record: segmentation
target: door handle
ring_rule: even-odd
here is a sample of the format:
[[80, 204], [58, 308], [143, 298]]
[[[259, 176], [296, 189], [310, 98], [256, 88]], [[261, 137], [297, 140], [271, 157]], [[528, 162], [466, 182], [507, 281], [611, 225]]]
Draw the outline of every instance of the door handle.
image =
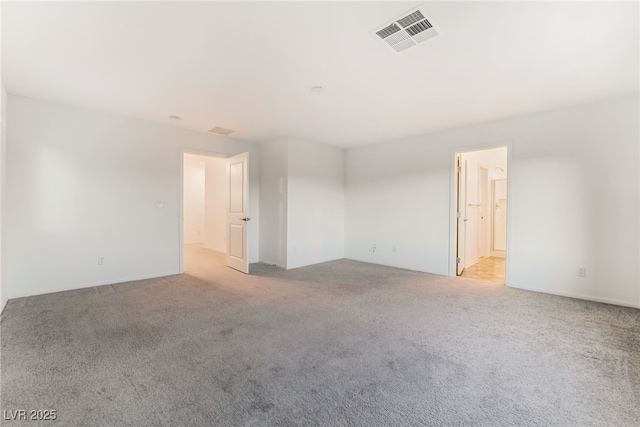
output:
[[251, 220], [251, 218], [246, 217], [244, 218], [240, 218], [240, 220], [247, 222]]

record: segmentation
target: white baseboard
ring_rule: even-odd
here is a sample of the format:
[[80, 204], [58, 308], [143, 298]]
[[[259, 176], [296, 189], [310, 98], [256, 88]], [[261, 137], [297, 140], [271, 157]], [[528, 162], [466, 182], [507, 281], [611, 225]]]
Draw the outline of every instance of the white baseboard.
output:
[[349, 260], [371, 264], [394, 268], [404, 270], [414, 271], [448, 277], [456, 277], [456, 274], [449, 274], [449, 272], [439, 272], [429, 271], [422, 269], [410, 266], [403, 266], [395, 264], [388, 263], [376, 262], [363, 258], [345, 256], [343, 259]]
[[501, 251], [500, 250], [496, 251], [492, 251], [491, 254], [492, 257], [498, 257], [505, 258], [506, 256], [506, 255], [505, 251]]
[[205, 245], [204, 244], [204, 248], [212, 251], [224, 254], [226, 254], [226, 251], [223, 249], [218, 248]]
[[590, 295], [581, 294], [544, 289], [536, 289], [528, 287], [517, 286], [509, 284], [505, 285], [512, 288], [560, 296], [583, 300], [609, 304], [614, 305], [635, 308], [640, 309], [640, 304], [633, 302], [614, 299], [608, 298], [598, 297]]
[[189, 244], [204, 244], [204, 241], [190, 241], [188, 242], [187, 242], [182, 243], [186, 245]]
[[[572, 298], [614, 305], [640, 309], [640, 303], [636, 302], [619, 300], [610, 298], [605, 298], [588, 295], [574, 293], [562, 292], [546, 289], [537, 289], [509, 284], [508, 277], [506, 286], [511, 288], [524, 290]], [[438, 273], [430, 271], [412, 269], [404, 267], [399, 267], [394, 265], [370, 262], [370, 260], [361, 259], [350, 257], [352, 258], [347, 257], [346, 259], [373, 264], [383, 265], [395, 268], [408, 269], [412, 271], [417, 271], [449, 277], [456, 277], [456, 274], [442, 273]]]
[[464, 268], [468, 268], [478, 263], [479, 262], [479, 258], [478, 258], [467, 264]]
[[284, 266], [278, 265], [278, 263], [262, 259], [258, 259], [260, 260], [257, 262], [269, 265], [276, 266], [282, 268], [287, 268]]
[[141, 280], [151, 279], [179, 274], [181, 274], [177, 271], [168, 272], [157, 274], [153, 274], [136, 276], [93, 282], [76, 286], [71, 286], [55, 288], [46, 292], [26, 293], [22, 294], [12, 295], [8, 300], [14, 299], [55, 293], [90, 288], [98, 286], [108, 285]]

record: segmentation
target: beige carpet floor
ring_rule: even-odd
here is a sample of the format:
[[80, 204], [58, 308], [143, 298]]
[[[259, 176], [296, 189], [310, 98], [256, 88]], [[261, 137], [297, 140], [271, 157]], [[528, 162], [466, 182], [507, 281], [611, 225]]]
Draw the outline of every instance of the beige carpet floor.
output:
[[3, 421], [3, 425], [137, 426], [637, 426], [640, 419], [640, 310], [517, 290], [493, 283], [439, 276], [344, 260], [287, 271], [264, 265], [253, 265], [250, 277], [221, 266], [219, 256], [198, 247], [188, 248], [187, 274], [12, 300], [8, 304], [1, 318], [1, 409], [56, 409], [56, 423]]

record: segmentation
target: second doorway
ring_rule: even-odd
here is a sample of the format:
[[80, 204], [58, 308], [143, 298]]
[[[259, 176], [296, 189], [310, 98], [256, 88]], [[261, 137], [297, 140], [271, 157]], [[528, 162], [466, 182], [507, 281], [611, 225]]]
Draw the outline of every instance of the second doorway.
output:
[[507, 147], [456, 153], [456, 211], [455, 215], [456, 227], [456, 274], [460, 276], [505, 284], [506, 280], [507, 191]]
[[183, 168], [183, 216], [184, 262], [185, 272], [192, 273], [206, 266], [202, 264], [224, 266], [227, 246], [227, 201], [229, 197], [229, 192], [227, 184], [227, 160], [223, 158], [212, 157], [185, 153]]

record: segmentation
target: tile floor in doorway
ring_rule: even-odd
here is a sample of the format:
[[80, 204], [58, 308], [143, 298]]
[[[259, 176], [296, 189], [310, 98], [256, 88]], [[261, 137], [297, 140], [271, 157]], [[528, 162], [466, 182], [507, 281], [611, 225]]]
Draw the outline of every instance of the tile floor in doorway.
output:
[[504, 284], [506, 277], [506, 265], [505, 258], [501, 257], [492, 257], [482, 258], [475, 264], [467, 268], [465, 268], [461, 276], [463, 277], [488, 281]]

